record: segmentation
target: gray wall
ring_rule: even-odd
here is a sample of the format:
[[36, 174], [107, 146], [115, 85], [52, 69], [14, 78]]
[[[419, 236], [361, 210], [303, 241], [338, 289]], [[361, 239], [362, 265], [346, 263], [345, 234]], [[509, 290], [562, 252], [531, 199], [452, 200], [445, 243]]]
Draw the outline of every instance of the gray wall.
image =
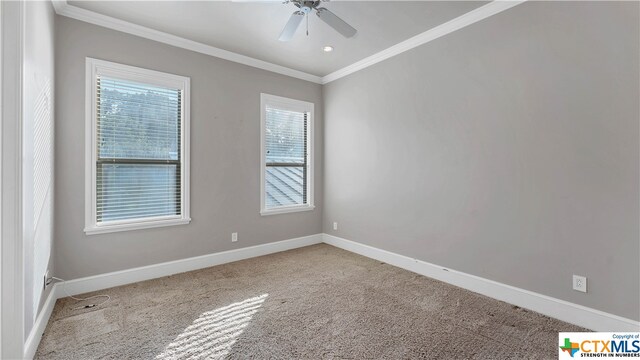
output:
[[[325, 183], [324, 232], [348, 239], [636, 320], [640, 319], [639, 211], [639, 4], [635, 2], [530, 2], [516, 7], [325, 86]], [[589, 294], [571, 291], [572, 273], [588, 276]], [[332, 231], [331, 222], [339, 221], [339, 231]]]
[[44, 274], [48, 268], [53, 271], [51, 256], [53, 233], [53, 176], [54, 110], [53, 106], [54, 100], [53, 86], [54, 80], [54, 49], [55, 15], [51, 2], [47, 1], [25, 2], [23, 90], [23, 195], [24, 262], [25, 340], [31, 330], [39, 311], [51, 288], [43, 292]]
[[[56, 37], [56, 178], [55, 231], [57, 276], [71, 279], [179, 259], [309, 235], [321, 232], [323, 141], [322, 91], [319, 85], [181, 49], [63, 17], [57, 17]], [[84, 166], [85, 56], [187, 76], [191, 77], [191, 212], [192, 222], [188, 225], [86, 236], [84, 232]], [[315, 211], [260, 217], [259, 165], [260, 92], [303, 100], [315, 103], [315, 177]], [[239, 232], [239, 242], [231, 243], [231, 232]]]

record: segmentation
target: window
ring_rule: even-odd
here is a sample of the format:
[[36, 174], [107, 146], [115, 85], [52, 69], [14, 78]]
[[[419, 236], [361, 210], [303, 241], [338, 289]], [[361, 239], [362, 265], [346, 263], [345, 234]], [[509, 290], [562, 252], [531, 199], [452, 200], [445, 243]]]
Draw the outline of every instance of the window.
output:
[[189, 223], [189, 78], [87, 58], [86, 171], [85, 179], [86, 215], [85, 233], [91, 234]]
[[308, 210], [313, 210], [313, 138], [312, 133], [314, 104], [261, 93], [261, 214], [266, 215]]

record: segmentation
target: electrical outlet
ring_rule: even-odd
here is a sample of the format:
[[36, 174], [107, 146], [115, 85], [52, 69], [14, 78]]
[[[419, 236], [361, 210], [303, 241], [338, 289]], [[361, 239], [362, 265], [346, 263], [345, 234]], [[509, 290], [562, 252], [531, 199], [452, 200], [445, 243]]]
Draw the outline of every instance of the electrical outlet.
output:
[[574, 275], [573, 276], [573, 290], [574, 290], [586, 293], [587, 291], [587, 278], [582, 276]]
[[333, 230], [338, 230], [338, 224], [337, 222], [333, 222]]
[[51, 270], [47, 269], [44, 275], [43, 288], [44, 290], [50, 283], [50, 271]]
[[238, 234], [239, 233], [235, 232], [231, 234], [233, 235], [232, 236], [231, 241], [233, 242], [237, 242], [238, 240]]

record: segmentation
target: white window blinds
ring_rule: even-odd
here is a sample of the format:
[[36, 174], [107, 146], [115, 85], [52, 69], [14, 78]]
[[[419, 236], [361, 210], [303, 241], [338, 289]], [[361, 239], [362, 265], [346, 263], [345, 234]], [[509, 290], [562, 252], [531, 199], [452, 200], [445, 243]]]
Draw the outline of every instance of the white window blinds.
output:
[[96, 152], [96, 224], [132, 219], [144, 219], [162, 217], [178, 217], [182, 215], [181, 200], [181, 156], [182, 90], [162, 87], [104, 76], [97, 76], [96, 81]]
[[307, 203], [307, 113], [284, 110], [266, 106], [266, 131], [265, 135], [266, 157], [266, 209], [282, 206], [301, 205]]

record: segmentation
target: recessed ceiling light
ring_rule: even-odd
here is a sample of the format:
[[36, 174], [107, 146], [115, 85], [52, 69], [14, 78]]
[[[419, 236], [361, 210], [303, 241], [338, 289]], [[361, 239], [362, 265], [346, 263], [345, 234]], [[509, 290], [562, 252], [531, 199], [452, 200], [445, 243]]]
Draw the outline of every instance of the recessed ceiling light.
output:
[[324, 46], [323, 49], [324, 52], [330, 52], [334, 50], [335, 49], [331, 46]]

